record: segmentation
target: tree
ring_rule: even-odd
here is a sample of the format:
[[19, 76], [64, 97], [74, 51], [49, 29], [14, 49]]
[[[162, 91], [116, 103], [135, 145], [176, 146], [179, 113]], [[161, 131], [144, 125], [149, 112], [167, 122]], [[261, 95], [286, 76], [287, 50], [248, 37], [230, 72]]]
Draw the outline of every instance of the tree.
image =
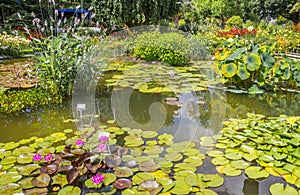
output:
[[181, 0], [120, 0], [93, 0], [92, 4], [95, 9], [97, 17], [100, 19], [112, 24], [116, 24], [121, 25], [125, 24], [130, 27], [143, 24], [157, 24], [160, 20], [172, 18], [175, 14], [179, 12]]

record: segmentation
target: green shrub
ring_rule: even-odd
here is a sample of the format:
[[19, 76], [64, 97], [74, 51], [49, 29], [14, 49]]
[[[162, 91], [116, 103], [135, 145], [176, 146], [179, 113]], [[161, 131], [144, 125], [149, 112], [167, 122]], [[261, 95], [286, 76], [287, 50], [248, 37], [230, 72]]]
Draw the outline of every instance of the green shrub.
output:
[[280, 15], [276, 18], [276, 22], [279, 26], [280, 25], [286, 24], [289, 20]]
[[18, 36], [10, 35], [3, 33], [4, 34], [0, 34], [0, 55], [7, 56], [16, 57], [20, 57], [28, 53], [32, 53], [33, 51], [31, 48], [31, 41], [30, 41]]
[[242, 28], [244, 24], [243, 19], [239, 16], [233, 16], [227, 20], [226, 23], [226, 28], [232, 28], [230, 29], [235, 28]]
[[153, 32], [146, 32], [137, 36], [133, 42], [130, 47], [132, 51], [134, 56], [144, 59], [148, 61], [159, 61], [167, 63], [173, 65], [181, 65], [190, 60], [195, 60], [204, 59], [207, 55], [207, 49], [202, 46], [202, 41], [195, 36], [187, 36], [174, 32], [165, 33]]
[[18, 112], [23, 110], [27, 108], [34, 108], [41, 105], [45, 105], [53, 103], [61, 103], [62, 101], [62, 97], [60, 96], [54, 96], [48, 92], [39, 88], [32, 88], [34, 89], [18, 90], [11, 90], [3, 92], [0, 93], [0, 113], [9, 113]]

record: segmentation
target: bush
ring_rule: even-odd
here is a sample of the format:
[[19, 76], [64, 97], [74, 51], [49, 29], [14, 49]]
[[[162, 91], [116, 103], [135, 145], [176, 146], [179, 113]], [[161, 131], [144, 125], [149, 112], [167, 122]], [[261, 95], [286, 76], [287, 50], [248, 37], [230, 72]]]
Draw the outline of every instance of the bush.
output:
[[16, 57], [20, 57], [28, 53], [32, 53], [33, 51], [31, 48], [31, 41], [30, 41], [18, 36], [9, 35], [5, 33], [1, 34], [0, 35], [0, 55], [7, 56]]
[[20, 90], [11, 90], [3, 92], [0, 93], [0, 113], [9, 113], [18, 112], [23, 110], [27, 108], [33, 108], [42, 105], [46, 105], [52, 103], [61, 103], [62, 101], [62, 97], [60, 96], [54, 96], [48, 92], [39, 88], [32, 88], [34, 89]]
[[244, 24], [243, 19], [239, 16], [233, 16], [227, 20], [226, 23], [226, 28], [242, 28]]
[[137, 37], [133, 42], [131, 46], [130, 46], [134, 56], [144, 59], [148, 61], [161, 61], [173, 65], [181, 65], [190, 60], [195, 60], [204, 59], [207, 54], [207, 49], [201, 45], [201, 41], [195, 36], [185, 36], [181, 34], [174, 32], [165, 33], [153, 32], [146, 32], [137, 36]]

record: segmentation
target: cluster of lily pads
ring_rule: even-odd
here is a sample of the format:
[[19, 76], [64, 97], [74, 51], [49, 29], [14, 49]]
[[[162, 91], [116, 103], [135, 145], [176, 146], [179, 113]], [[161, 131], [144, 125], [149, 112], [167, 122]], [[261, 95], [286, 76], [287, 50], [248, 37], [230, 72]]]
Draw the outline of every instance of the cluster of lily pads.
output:
[[128, 61], [131, 61], [130, 65], [122, 60], [113, 60], [103, 71], [105, 72], [110, 71], [120, 71], [122, 74], [115, 74], [112, 78], [106, 79], [107, 85], [115, 88], [118, 87], [130, 87], [134, 89], [138, 90], [143, 93], [168, 93], [172, 92], [179, 93], [187, 93], [191, 91], [200, 91], [207, 90], [208, 84], [216, 84], [221, 82], [214, 79], [216, 78], [211, 77], [213, 73], [210, 67], [210, 62], [200, 62], [194, 63], [190, 66], [176, 67], [169, 66], [158, 62], [148, 62], [131, 59], [124, 59]]
[[[248, 178], [255, 179], [262, 179], [267, 178], [271, 175], [281, 177], [288, 183], [300, 189], [300, 130], [300, 117], [294, 116], [290, 117], [282, 115], [279, 117], [266, 117], [262, 115], [248, 114], [248, 118], [244, 119], [230, 119], [230, 121], [224, 122], [225, 127], [222, 130], [222, 134], [211, 137], [201, 137], [200, 145], [212, 148], [205, 153], [212, 158], [211, 161], [216, 167], [217, 171], [227, 176], [238, 176], [244, 172]], [[275, 184], [270, 188], [271, 194], [282, 194], [283, 191], [286, 194], [297, 194], [296, 189], [290, 186], [284, 189], [283, 184]]]

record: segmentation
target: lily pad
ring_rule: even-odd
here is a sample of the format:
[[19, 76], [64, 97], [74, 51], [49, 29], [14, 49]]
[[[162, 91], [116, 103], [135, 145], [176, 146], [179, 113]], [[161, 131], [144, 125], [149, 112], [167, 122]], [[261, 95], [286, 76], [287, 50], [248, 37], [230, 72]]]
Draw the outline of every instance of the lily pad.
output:
[[128, 179], [120, 179], [116, 180], [113, 184], [113, 186], [117, 189], [121, 190], [129, 188], [132, 188], [132, 182]]
[[33, 171], [38, 169], [39, 167], [40, 169], [40, 165], [36, 164], [31, 164], [27, 165], [21, 166], [17, 169], [20, 174], [24, 176], [29, 176]]
[[230, 164], [231, 166], [237, 169], [247, 169], [245, 168], [249, 167], [249, 163], [243, 160], [234, 160], [236, 161], [231, 161]]
[[12, 156], [7, 156], [9, 157], [5, 157], [5, 158], [1, 160], [0, 164], [2, 165], [6, 165], [15, 163], [17, 161], [16, 157]]
[[18, 181], [23, 177], [17, 172], [10, 172], [0, 175], [0, 183], [1, 185], [5, 185], [11, 183], [13, 183]]
[[105, 173], [104, 176], [104, 185], [107, 186], [114, 182], [117, 178], [115, 175], [116, 174], [110, 173]]
[[211, 157], [217, 157], [224, 156], [224, 153], [222, 151], [214, 150], [210, 150], [206, 152], [207, 155]]
[[148, 180], [143, 182], [138, 186], [138, 190], [144, 191], [148, 191], [152, 194], [158, 194], [162, 189], [162, 185], [156, 181], [152, 180]]
[[219, 170], [217, 166], [217, 170], [221, 173], [225, 174], [227, 176], [239, 176], [242, 172], [242, 171], [233, 167], [229, 165], [224, 165], [226, 166], [219, 167]]
[[208, 189], [201, 189], [200, 192], [197, 192], [196, 195], [217, 195], [217, 193], [212, 190]]
[[32, 180], [32, 184], [37, 187], [47, 187], [49, 184], [51, 179], [49, 175], [47, 174], [43, 174], [42, 172], [42, 174], [38, 176]]
[[172, 188], [170, 192], [174, 194], [190, 194], [190, 193], [193, 189], [192, 187], [188, 185], [185, 181], [175, 181], [175, 185], [173, 189]]
[[17, 157], [21, 154], [26, 154], [35, 152], [35, 149], [33, 148], [31, 148], [27, 146], [24, 146], [17, 148], [13, 150], [12, 155]]
[[225, 157], [231, 160], [238, 160], [242, 158], [242, 155], [240, 153], [236, 152], [227, 152], [229, 153], [225, 153]]
[[157, 136], [159, 134], [157, 132], [153, 131], [143, 131], [141, 135], [143, 138], [153, 138]]
[[201, 166], [203, 163], [202, 159], [198, 157], [195, 157], [191, 156], [187, 158], [185, 158], [183, 162], [186, 163], [193, 164], [191, 165], [197, 166]]
[[175, 162], [179, 161], [184, 157], [179, 153], [167, 153], [165, 156], [166, 159], [170, 161]]
[[0, 188], [0, 194], [17, 194], [21, 192], [22, 190], [21, 186], [17, 184], [13, 183], [9, 183], [11, 184], [1, 185]]
[[251, 166], [245, 169], [245, 173], [249, 178], [254, 179], [267, 178], [269, 175], [270, 174], [266, 171], [261, 169], [263, 168], [256, 166]]
[[297, 189], [296, 191], [293, 187], [292, 187], [288, 185], [287, 184], [284, 188], [284, 184], [280, 183], [276, 183], [276, 184], [271, 185], [270, 189], [270, 193], [273, 195], [298, 195]]
[[175, 184], [173, 180], [169, 178], [162, 178], [158, 177], [157, 179], [156, 177], [156, 181], [162, 185], [163, 187], [162, 193], [165, 192], [169, 191]]
[[196, 166], [192, 165], [194, 164], [184, 163], [177, 163], [179, 164], [175, 164], [174, 169], [175, 172], [180, 171], [186, 170], [194, 172], [197, 170]]
[[217, 174], [206, 174], [208, 175], [204, 175], [202, 178], [203, 181], [207, 183], [206, 184], [209, 186], [207, 187], [218, 187], [222, 185], [223, 185], [224, 181], [223, 177]]
[[154, 180], [155, 178], [155, 176], [150, 173], [144, 172], [138, 172], [140, 173], [136, 173], [132, 178], [132, 180], [133, 184], [137, 184], [138, 185], [143, 182], [147, 180]]
[[200, 141], [201, 146], [211, 147], [214, 146], [215, 142], [213, 138], [211, 137], [202, 137], [201, 136]]
[[19, 181], [18, 184], [21, 185], [22, 189], [27, 189], [34, 188], [34, 186], [32, 184], [32, 179], [34, 178], [30, 177], [26, 177], [28, 178], [25, 178]]
[[156, 163], [150, 160], [151, 161], [144, 161], [139, 164], [139, 168], [141, 171], [148, 172], [152, 172], [156, 171], [159, 167]]
[[71, 186], [67, 186], [63, 188], [58, 192], [58, 194], [56, 195], [80, 195], [81, 193], [81, 189], [79, 187]]
[[122, 178], [125, 177], [129, 177], [133, 175], [133, 172], [130, 168], [126, 167], [116, 167], [115, 166], [114, 171], [115, 176]]
[[10, 150], [14, 149], [20, 145], [21, 144], [13, 142], [9, 142], [7, 143], [2, 147], [6, 150]]
[[225, 165], [229, 163], [230, 162], [227, 158], [220, 156], [221, 157], [217, 157], [213, 158], [211, 162], [215, 165]]
[[122, 162], [122, 158], [119, 156], [113, 155], [109, 155], [105, 157], [105, 161], [108, 167], [112, 168], [120, 166]]

